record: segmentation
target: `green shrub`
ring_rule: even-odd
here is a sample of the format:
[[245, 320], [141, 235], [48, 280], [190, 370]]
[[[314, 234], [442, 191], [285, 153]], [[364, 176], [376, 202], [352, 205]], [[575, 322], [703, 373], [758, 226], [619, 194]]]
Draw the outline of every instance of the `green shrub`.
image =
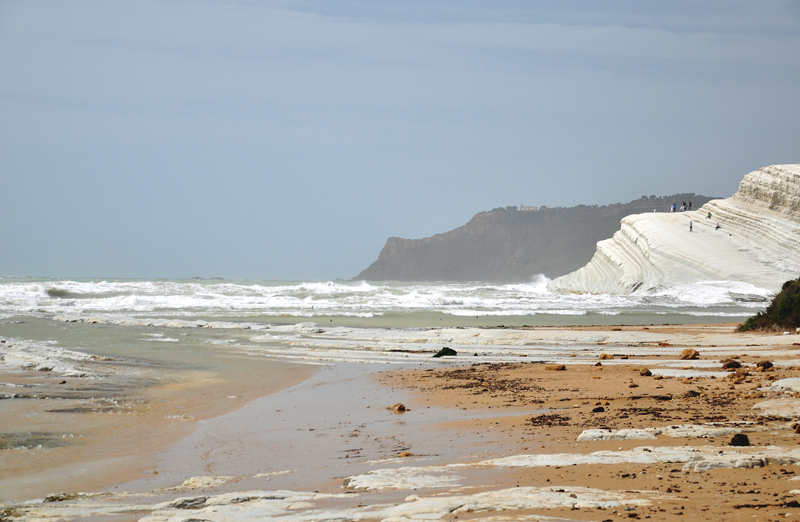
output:
[[757, 330], [764, 331], [773, 331], [800, 328], [800, 279], [786, 281], [781, 290], [773, 299], [767, 309], [750, 318], [737, 329], [741, 332]]

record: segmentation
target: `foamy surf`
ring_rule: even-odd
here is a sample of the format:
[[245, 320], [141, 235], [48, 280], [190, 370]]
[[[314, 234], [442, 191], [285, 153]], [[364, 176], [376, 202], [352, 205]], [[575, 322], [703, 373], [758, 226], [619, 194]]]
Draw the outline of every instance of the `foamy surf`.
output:
[[134, 280], [50, 280], [30, 278], [8, 278], [0, 280], [0, 315], [8, 316], [32, 314], [45, 317], [62, 314], [83, 315], [110, 314], [137, 317], [240, 317], [258, 316], [281, 317], [343, 317], [368, 318], [394, 314], [435, 313], [456, 317], [540, 316], [557, 315], [673, 314], [686, 316], [731, 317], [748, 316], [765, 307], [772, 295], [769, 291], [749, 284], [730, 281], [706, 281], [691, 285], [674, 285], [651, 292], [624, 296], [555, 293], [547, 291], [548, 279], [540, 275], [525, 283], [507, 284], [485, 283], [422, 283], [329, 281], [325, 282], [302, 281]]

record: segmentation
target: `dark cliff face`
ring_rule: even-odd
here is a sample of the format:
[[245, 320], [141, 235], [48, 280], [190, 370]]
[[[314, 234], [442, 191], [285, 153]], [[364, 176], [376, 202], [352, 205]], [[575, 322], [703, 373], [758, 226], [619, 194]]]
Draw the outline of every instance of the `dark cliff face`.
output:
[[611, 237], [620, 227], [620, 220], [627, 215], [654, 211], [667, 212], [673, 202], [680, 208], [682, 202], [692, 200], [694, 210], [714, 198], [689, 194], [678, 194], [673, 196], [644, 198], [624, 204], [617, 203], [605, 206], [579, 206], [567, 208], [543, 208], [533, 211], [498, 210], [478, 213], [466, 224], [454, 230], [422, 239], [411, 240], [392, 237], [388, 239], [377, 260], [354, 278], [355, 280], [436, 281], [471, 281], [516, 282], [528, 281], [538, 273], [553, 278], [572, 272], [589, 262], [595, 251], [597, 242]]

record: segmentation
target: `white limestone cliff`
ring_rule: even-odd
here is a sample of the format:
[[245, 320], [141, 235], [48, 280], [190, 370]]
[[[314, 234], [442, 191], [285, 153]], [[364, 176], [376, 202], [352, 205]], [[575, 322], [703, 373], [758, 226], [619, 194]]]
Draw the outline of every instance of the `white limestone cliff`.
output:
[[[776, 165], [760, 169], [745, 176], [736, 193], [730, 198], [711, 201], [697, 211], [637, 214], [622, 218], [621, 228], [612, 238], [598, 243], [595, 255], [585, 267], [549, 282], [548, 289], [557, 292], [625, 294], [650, 292], [674, 284], [688, 284], [704, 281], [734, 281], [748, 283], [777, 292], [785, 281], [800, 277], [800, 165]], [[689, 222], [693, 221], [693, 232], [689, 231]]]

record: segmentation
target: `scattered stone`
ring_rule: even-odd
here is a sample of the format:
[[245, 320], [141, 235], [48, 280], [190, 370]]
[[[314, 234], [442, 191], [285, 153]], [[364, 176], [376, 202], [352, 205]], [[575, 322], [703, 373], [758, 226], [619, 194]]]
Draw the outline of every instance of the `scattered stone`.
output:
[[44, 502], [49, 503], [56, 502], [60, 502], [74, 499], [76, 496], [75, 494], [61, 493], [56, 493], [54, 494], [49, 494], [44, 498]]
[[569, 426], [570, 417], [562, 414], [541, 414], [528, 419], [527, 421], [530, 425], [535, 426], [551, 427], [556, 426]]
[[447, 356], [456, 356], [457, 352], [454, 350], [448, 347], [443, 347], [441, 350], [432, 356], [433, 358], [437, 358]]
[[693, 360], [699, 358], [699, 351], [689, 348], [682, 350], [679, 356], [679, 360]]
[[566, 370], [566, 366], [564, 365], [549, 365], [545, 366], [545, 371], [564, 371]]
[[733, 359], [728, 359], [723, 361], [722, 362], [722, 369], [734, 369], [741, 368], [741, 363]]
[[657, 345], [660, 347], [670, 347], [671, 345], [667, 342], [662, 342]]
[[762, 369], [762, 370], [766, 370], [773, 367], [773, 363], [769, 361], [760, 361], [755, 365], [758, 367]]
[[605, 412], [605, 408], [603, 406], [599, 406], [592, 409], [592, 413], [600, 413]]
[[399, 453], [399, 457], [404, 458], [410, 457], [414, 455], [410, 452], [406, 451]]
[[595, 367], [602, 367], [602, 363], [600, 362], [596, 362], [598, 363], [594, 364]]
[[392, 412], [400, 414], [401, 413], [405, 413], [407, 410], [404, 404], [400, 403], [396, 403], [389, 408]]
[[750, 446], [750, 442], [748, 436], [741, 433], [739, 433], [734, 435], [731, 439], [730, 444], [732, 446]]
[[613, 359], [613, 355], [605, 353], [602, 353], [599, 357], [600, 360], [608, 360]]
[[639, 387], [639, 385], [635, 383], [631, 383], [627, 386], [630, 388], [635, 388]]
[[641, 376], [643, 376], [647, 377], [652, 376], [652, 372], [648, 369], [643, 369], [639, 372]]

